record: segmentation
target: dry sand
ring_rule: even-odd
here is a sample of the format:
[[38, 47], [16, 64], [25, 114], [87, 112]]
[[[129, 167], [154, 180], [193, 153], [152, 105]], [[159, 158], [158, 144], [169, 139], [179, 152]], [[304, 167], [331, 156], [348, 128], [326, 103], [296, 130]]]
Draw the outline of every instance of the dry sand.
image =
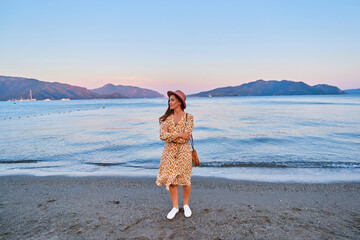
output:
[[[190, 203], [193, 213], [193, 217], [185, 218], [181, 210], [171, 222], [165, 218], [172, 205], [168, 191], [155, 185], [155, 178], [143, 177], [139, 178], [121, 177], [65, 177], [61, 176], [43, 177], [21, 176], [0, 177], [0, 239], [360, 239], [360, 183], [318, 184], [289, 184], [248, 182], [214, 178], [192, 177], [193, 188]], [[182, 204], [182, 191], [180, 187], [179, 203]]]

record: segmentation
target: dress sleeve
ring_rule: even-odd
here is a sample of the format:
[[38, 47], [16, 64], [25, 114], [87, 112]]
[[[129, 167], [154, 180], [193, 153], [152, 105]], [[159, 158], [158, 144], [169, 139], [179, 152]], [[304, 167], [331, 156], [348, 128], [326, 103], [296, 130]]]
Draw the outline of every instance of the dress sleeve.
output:
[[[189, 114], [187, 114], [187, 120], [185, 120], [185, 132], [190, 132], [190, 134], [192, 134], [194, 123], [193, 119], [193, 115]], [[173, 142], [180, 143], [185, 143], [189, 141], [182, 138], [178, 138], [173, 141]]]
[[193, 130], [194, 124], [194, 120], [193, 115], [189, 114], [188, 114], [187, 118], [186, 129], [187, 132], [190, 132], [191, 135]]
[[160, 130], [160, 139], [167, 142], [175, 142], [175, 141], [177, 138], [177, 133], [170, 133], [163, 130], [163, 127], [167, 125], [166, 122], [167, 121], [165, 121], [161, 123]]

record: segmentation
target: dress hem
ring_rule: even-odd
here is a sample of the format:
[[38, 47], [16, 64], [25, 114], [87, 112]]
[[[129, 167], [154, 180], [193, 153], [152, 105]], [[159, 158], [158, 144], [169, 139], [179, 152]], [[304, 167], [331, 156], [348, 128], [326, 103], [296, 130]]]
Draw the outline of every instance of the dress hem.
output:
[[171, 184], [179, 186], [190, 185], [191, 185], [191, 180], [189, 183], [185, 183], [173, 184], [171, 181], [167, 183], [165, 183], [161, 181], [156, 180], [158, 181], [156, 181], [157, 186], [161, 187], [164, 183], [166, 187], [166, 190], [169, 190], [169, 187]]

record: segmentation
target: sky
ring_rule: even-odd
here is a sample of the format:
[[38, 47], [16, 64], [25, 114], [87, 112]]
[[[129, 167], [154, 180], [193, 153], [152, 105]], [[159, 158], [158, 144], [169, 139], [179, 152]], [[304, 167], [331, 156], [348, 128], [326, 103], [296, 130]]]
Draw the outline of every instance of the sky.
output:
[[360, 88], [360, 0], [239, 0], [235, 1], [191, 0], [127, 0], [85, 0], [0, 0], [0, 75], [34, 78], [42, 81], [67, 83], [92, 89], [100, 87], [108, 83], [136, 86], [155, 90], [165, 95], [166, 91], [180, 89], [189, 94], [221, 87], [235, 86], [261, 79], [302, 81], [310, 85], [323, 84], [333, 85], [343, 89]]

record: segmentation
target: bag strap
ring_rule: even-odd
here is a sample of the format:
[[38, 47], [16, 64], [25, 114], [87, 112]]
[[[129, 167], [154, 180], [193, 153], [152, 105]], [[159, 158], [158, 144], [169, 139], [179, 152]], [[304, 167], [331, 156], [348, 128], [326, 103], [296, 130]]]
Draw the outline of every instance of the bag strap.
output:
[[[193, 152], [194, 150], [194, 148], [193, 137], [191, 133], [191, 145]], [[186, 124], [187, 122], [187, 112], [186, 114]]]

